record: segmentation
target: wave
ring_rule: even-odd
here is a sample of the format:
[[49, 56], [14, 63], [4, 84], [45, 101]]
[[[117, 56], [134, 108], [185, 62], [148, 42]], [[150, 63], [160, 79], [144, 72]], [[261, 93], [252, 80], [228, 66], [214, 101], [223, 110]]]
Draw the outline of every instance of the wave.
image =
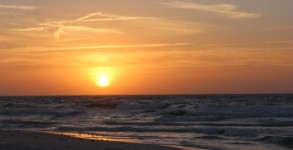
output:
[[91, 108], [95, 108], [110, 109], [114, 109], [119, 105], [116, 103], [102, 103], [96, 102], [92, 102], [87, 104], [84, 106]]
[[121, 125], [136, 126], [163, 126], [161, 125], [166, 126], [192, 126], [197, 124], [188, 123], [172, 122], [127, 122], [115, 121], [107, 120], [109, 121], [104, 121], [103, 124], [110, 125]]
[[140, 127], [126, 126], [116, 126], [110, 127], [100, 126], [82, 127], [66, 126], [62, 126], [55, 129], [58, 131], [98, 131], [119, 132], [154, 132], [161, 133], [159, 132], [180, 133], [200, 133], [210, 135], [219, 135], [227, 137], [240, 137], [247, 138], [247, 139], [259, 136], [261, 134], [277, 134], [277, 133], [285, 135], [286, 134], [293, 134], [293, 131], [289, 132], [288, 130], [282, 128], [272, 129], [269, 130], [265, 128], [234, 128], [226, 127], [228, 128], [212, 127], [164, 127], [156, 128], [144, 126]]
[[[209, 149], [234, 149], [220, 146], [221, 144], [226, 145], [248, 145], [244, 142], [253, 143], [255, 147], [261, 145], [258, 149], [264, 149], [268, 146], [282, 145], [282, 147], [292, 147], [293, 123], [293, 95], [178, 95], [168, 96], [92, 96], [52, 97], [0, 97], [0, 125], [1, 129], [13, 129], [44, 130], [94, 132], [99, 132], [107, 134], [111, 136], [127, 135], [144, 140], [155, 139], [160, 141], [177, 145], [182, 145], [206, 148]], [[220, 145], [207, 145], [215, 141]], [[198, 143], [198, 141], [208, 143]]]
[[2, 119], [1, 124], [6, 125], [14, 125], [24, 127], [44, 127], [51, 126], [57, 124], [57, 122], [47, 121], [32, 121], [16, 120], [3, 120]]
[[104, 121], [103, 123], [107, 125], [120, 125], [139, 126], [187, 126], [185, 127], [192, 126], [202, 126], [221, 127], [241, 127], [245, 128], [250, 127], [293, 127], [293, 121], [274, 121], [263, 123], [264, 122], [257, 123], [259, 122], [253, 123], [224, 123], [226, 122], [218, 123], [213, 122], [203, 123], [199, 123], [181, 122], [130, 122], [112, 121]]
[[182, 141], [181, 140], [180, 145], [190, 147], [203, 149], [212, 150], [228, 150], [224, 148], [222, 147], [224, 146], [217, 146], [207, 145], [201, 144], [197, 144], [190, 142], [186, 141]]
[[265, 136], [258, 139], [258, 140], [263, 142], [268, 143], [279, 145], [283, 147], [292, 149], [293, 147], [293, 136]]
[[21, 116], [38, 115], [44, 115], [58, 117], [71, 117], [77, 115], [83, 114], [85, 113], [84, 111], [76, 110], [71, 110], [53, 109], [37, 109], [25, 108], [13, 109], [9, 109], [5, 108], [7, 109], [0, 109], [0, 116]]

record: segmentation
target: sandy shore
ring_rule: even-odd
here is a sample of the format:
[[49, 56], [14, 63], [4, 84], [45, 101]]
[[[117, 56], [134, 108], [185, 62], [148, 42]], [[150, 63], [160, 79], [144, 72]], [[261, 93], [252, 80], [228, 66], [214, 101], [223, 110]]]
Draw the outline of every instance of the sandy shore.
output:
[[68, 136], [63, 135], [59, 135], [47, 133], [30, 132], [18, 131], [0, 131], [0, 150], [177, 150], [179, 149], [162, 146], [146, 144], [141, 144], [111, 141], [99, 140], [95, 140], [76, 138]]

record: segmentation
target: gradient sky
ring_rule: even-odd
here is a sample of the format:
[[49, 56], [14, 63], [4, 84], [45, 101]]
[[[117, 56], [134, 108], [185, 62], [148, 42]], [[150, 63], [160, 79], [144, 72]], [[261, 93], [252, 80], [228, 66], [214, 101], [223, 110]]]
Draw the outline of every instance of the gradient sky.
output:
[[[220, 93], [293, 93], [293, 0], [163, 0], [0, 0], [0, 95], [76, 95], [139, 94], [197, 94]], [[109, 87], [103, 88], [97, 86], [96, 81], [100, 75], [109, 76], [111, 83]]]

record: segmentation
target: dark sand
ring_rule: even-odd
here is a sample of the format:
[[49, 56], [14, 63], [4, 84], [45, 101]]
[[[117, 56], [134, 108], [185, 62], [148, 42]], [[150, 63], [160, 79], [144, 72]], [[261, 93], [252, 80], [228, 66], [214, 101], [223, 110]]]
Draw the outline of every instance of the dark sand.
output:
[[59, 135], [47, 133], [32, 132], [16, 131], [0, 131], [0, 150], [179, 150], [179, 149], [168, 147], [156, 145], [131, 143], [107, 141], [103, 140], [95, 140], [76, 138], [68, 136], [63, 135]]

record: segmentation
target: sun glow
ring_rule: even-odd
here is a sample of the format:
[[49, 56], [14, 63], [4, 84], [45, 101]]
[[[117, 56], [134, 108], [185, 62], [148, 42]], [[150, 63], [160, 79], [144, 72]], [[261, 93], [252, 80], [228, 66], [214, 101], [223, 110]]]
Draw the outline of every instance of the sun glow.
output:
[[97, 80], [97, 84], [101, 87], [108, 87], [110, 83], [109, 77], [105, 75], [98, 77]]

